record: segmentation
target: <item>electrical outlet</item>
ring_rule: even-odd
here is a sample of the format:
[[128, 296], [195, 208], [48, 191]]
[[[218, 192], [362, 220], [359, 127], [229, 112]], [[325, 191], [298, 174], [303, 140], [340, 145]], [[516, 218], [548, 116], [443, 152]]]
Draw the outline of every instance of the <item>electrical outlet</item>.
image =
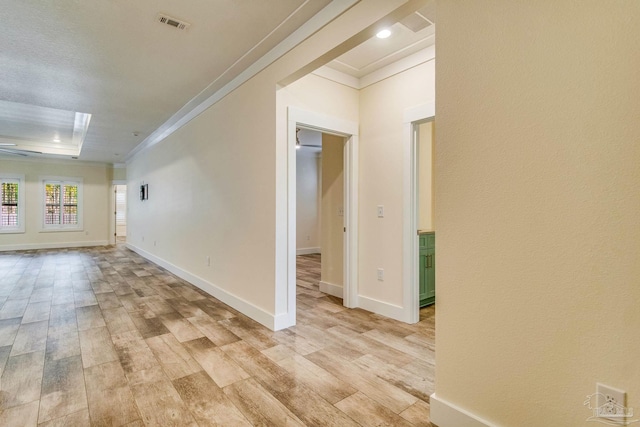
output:
[[344, 215], [344, 208], [342, 207], [338, 207], [337, 210], [337, 214], [339, 217], [343, 217]]
[[384, 269], [380, 268], [378, 268], [377, 271], [377, 277], [378, 281], [383, 281], [384, 279]]
[[378, 205], [377, 208], [377, 217], [379, 218], [383, 218], [384, 216], [384, 206], [382, 205]]
[[626, 392], [603, 384], [597, 383], [596, 386], [596, 401], [598, 413], [598, 418], [601, 418], [618, 422], [623, 421], [627, 414], [626, 405]]

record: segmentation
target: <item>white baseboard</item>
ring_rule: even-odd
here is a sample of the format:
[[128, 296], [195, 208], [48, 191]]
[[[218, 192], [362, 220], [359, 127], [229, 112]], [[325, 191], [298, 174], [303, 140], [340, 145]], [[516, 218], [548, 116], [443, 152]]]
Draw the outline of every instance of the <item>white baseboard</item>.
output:
[[321, 254], [321, 248], [317, 247], [311, 247], [309, 248], [301, 248], [297, 249], [296, 254], [297, 255], [317, 254]]
[[496, 427], [496, 426], [453, 404], [437, 397], [435, 393], [430, 396], [430, 419], [431, 423], [439, 427]]
[[276, 330], [289, 326], [290, 320], [286, 315], [275, 316], [269, 313], [247, 301], [215, 285], [210, 282], [144, 250], [129, 243], [125, 243], [127, 247], [150, 261], [164, 268], [179, 277], [185, 280], [247, 316], [272, 330]]
[[319, 284], [319, 290], [324, 293], [340, 298], [343, 298], [344, 293], [344, 289], [343, 286], [334, 284], [328, 282], [320, 281]]
[[0, 252], [5, 251], [29, 250], [48, 249], [53, 249], [74, 248], [85, 247], [104, 246], [108, 245], [108, 240], [102, 240], [100, 241], [69, 242], [40, 243], [25, 244], [5, 245], [0, 245]]
[[405, 312], [406, 310], [402, 307], [359, 295], [358, 298], [358, 307], [368, 311], [388, 317], [399, 321], [406, 322], [407, 316]]

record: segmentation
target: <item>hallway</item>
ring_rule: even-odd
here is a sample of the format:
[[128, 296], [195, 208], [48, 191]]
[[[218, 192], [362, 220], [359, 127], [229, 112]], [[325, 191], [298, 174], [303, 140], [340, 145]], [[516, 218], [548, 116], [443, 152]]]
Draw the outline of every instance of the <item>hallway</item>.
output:
[[0, 425], [45, 426], [124, 425], [334, 425], [338, 426], [361, 425], [428, 426], [429, 396], [433, 391], [435, 310], [432, 306], [421, 310], [420, 322], [411, 326], [360, 310], [343, 308], [340, 299], [318, 292], [320, 255], [298, 256], [297, 327], [275, 332], [271, 331], [122, 246], [3, 253], [0, 258]]

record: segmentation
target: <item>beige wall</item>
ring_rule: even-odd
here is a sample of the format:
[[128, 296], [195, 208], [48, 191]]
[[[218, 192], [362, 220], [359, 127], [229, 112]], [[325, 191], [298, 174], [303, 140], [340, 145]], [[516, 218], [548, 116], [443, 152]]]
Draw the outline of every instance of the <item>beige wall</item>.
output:
[[310, 74], [283, 88], [278, 91], [278, 108], [282, 114], [286, 117], [286, 108], [293, 107], [355, 122], [359, 121], [359, 91], [350, 87], [331, 81], [313, 74]]
[[[435, 61], [430, 61], [360, 90], [360, 119], [359, 236], [359, 292], [361, 296], [396, 307], [403, 306], [402, 260], [403, 192], [403, 113], [408, 108], [435, 101]], [[377, 205], [384, 205], [384, 218], [377, 218]], [[384, 282], [377, 280], [377, 268], [384, 268]]]
[[327, 134], [322, 134], [322, 177], [321, 222], [322, 226], [321, 233], [322, 254], [321, 275], [321, 281], [331, 285], [343, 287], [343, 262], [344, 193], [344, 173], [343, 160], [344, 138]]
[[433, 179], [432, 173], [433, 169], [433, 154], [434, 122], [427, 122], [419, 125], [418, 130], [418, 185], [418, 199], [419, 207], [418, 230], [434, 230], [433, 209], [434, 204], [432, 187]]
[[[273, 225], [275, 221], [274, 202], [274, 151], [265, 140], [265, 135], [274, 135], [275, 122], [264, 115], [265, 104], [275, 103], [274, 87], [266, 88], [251, 80], [165, 140], [135, 157], [127, 164], [128, 198], [128, 218], [127, 241], [136, 248], [167, 262], [243, 300], [250, 301], [259, 309], [268, 312], [273, 311], [274, 297], [274, 238]], [[144, 182], [149, 186], [149, 200], [140, 201], [136, 189]], [[251, 268], [246, 267], [250, 260]]]
[[296, 151], [296, 237], [298, 250], [312, 250], [320, 248], [320, 238], [319, 234], [320, 228], [319, 206], [320, 172], [319, 166], [320, 162], [319, 153], [311, 149], [302, 147]]
[[438, 230], [436, 396], [500, 426], [583, 426], [591, 413], [582, 403], [598, 381], [628, 391], [628, 406], [640, 410], [640, 309], [640, 227], [638, 223], [640, 170], [640, 85], [637, 77], [640, 66], [640, 1], [583, 1], [490, 2], [438, 1], [436, 183], [436, 218]]
[[[0, 172], [25, 175], [25, 233], [5, 234], [0, 234], [0, 250], [79, 246], [102, 245], [107, 243], [109, 238], [109, 221], [113, 215], [108, 208], [109, 204], [111, 173], [111, 168], [105, 165], [68, 162], [12, 159], [0, 159]], [[40, 176], [81, 177], [83, 180], [83, 231], [42, 232], [42, 195], [40, 185]]]
[[113, 175], [112, 179], [114, 180], [123, 181], [121, 180], [126, 180], [126, 168], [122, 167], [114, 167], [113, 170]]

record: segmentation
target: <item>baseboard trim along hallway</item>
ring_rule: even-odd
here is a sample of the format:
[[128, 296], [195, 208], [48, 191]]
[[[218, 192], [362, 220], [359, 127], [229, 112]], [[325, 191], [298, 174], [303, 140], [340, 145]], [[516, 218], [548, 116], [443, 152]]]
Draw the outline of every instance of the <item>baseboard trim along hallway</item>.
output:
[[496, 425], [492, 424], [457, 406], [440, 398], [434, 393], [430, 397], [430, 412], [431, 422], [438, 427], [497, 427]]
[[228, 305], [244, 314], [266, 327], [273, 330], [277, 329], [278, 324], [276, 316], [236, 296], [208, 281], [185, 270], [134, 245], [127, 243], [126, 247], [152, 262], [161, 266], [182, 279], [187, 281]]

